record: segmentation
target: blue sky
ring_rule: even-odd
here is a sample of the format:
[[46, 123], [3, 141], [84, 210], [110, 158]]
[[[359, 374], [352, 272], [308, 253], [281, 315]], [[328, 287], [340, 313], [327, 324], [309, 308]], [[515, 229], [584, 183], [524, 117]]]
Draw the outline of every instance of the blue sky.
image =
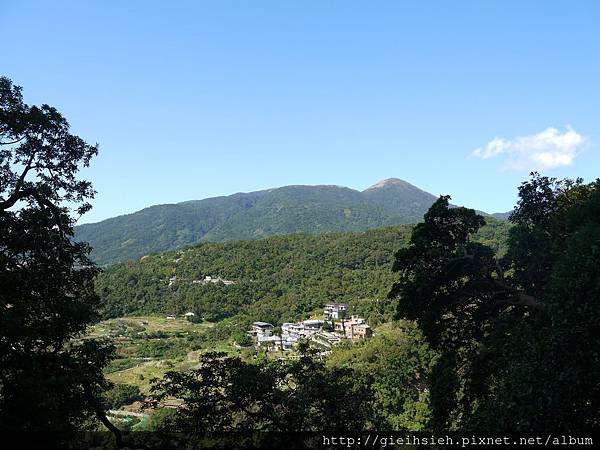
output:
[[600, 176], [600, 1], [513, 2], [281, 1], [110, 2], [0, 0], [1, 72], [23, 87], [27, 103], [47, 103], [57, 107], [70, 121], [74, 133], [100, 145], [101, 153], [84, 175], [93, 181], [98, 192], [93, 209], [81, 221], [91, 222], [161, 203], [169, 203], [291, 184], [339, 184], [362, 190], [382, 178], [399, 177], [435, 194], [452, 194], [455, 203], [492, 212], [510, 210], [516, 199], [517, 187], [531, 169], [540, 168], [545, 175], [593, 178]]

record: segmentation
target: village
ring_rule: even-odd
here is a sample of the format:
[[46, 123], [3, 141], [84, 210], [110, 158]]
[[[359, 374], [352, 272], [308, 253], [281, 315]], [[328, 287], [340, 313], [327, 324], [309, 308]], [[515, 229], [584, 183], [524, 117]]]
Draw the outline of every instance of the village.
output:
[[282, 323], [280, 335], [275, 334], [275, 328], [272, 324], [265, 322], [254, 322], [251, 328], [248, 332], [253, 339], [256, 347], [270, 351], [292, 351], [295, 345], [301, 340], [309, 341], [313, 345], [326, 352], [344, 339], [369, 339], [372, 335], [372, 330], [363, 317], [355, 316], [348, 317], [349, 305], [342, 303], [330, 303], [324, 306], [323, 319], [311, 319], [293, 323]]
[[[372, 328], [366, 322], [365, 318], [355, 315], [350, 315], [350, 306], [345, 303], [327, 303], [324, 308], [322, 318], [313, 318], [297, 322], [285, 322], [279, 328], [268, 322], [258, 321], [254, 322], [247, 334], [251, 337], [256, 349], [269, 352], [281, 351], [292, 352], [299, 341], [309, 342], [311, 346], [319, 349], [322, 355], [327, 354], [333, 346], [345, 340], [358, 340], [371, 338], [373, 334]], [[176, 321], [178, 318], [197, 323], [196, 315], [193, 311], [178, 315], [170, 314], [165, 317], [167, 321]], [[219, 278], [206, 277], [202, 282], [211, 283], [227, 281]], [[241, 348], [240, 344], [236, 344], [237, 348]], [[140, 322], [142, 326], [148, 323]]]

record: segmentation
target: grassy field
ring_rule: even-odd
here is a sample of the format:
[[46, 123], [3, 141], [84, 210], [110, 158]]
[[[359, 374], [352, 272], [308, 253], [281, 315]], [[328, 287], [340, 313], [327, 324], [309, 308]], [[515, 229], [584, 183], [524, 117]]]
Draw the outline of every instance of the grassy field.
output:
[[186, 360], [182, 361], [164, 360], [153, 360], [151, 361], [142, 361], [140, 364], [128, 369], [107, 374], [107, 377], [111, 382], [119, 384], [129, 384], [138, 386], [141, 392], [146, 396], [149, 392], [152, 378], [162, 378], [167, 371], [174, 370], [186, 370], [192, 368], [197, 365], [197, 361], [192, 361]]
[[136, 332], [154, 332], [177, 333], [199, 333], [215, 325], [209, 322], [205, 322], [197, 324], [191, 322], [183, 318], [169, 319], [165, 317], [151, 316], [136, 316], [106, 320], [92, 326], [89, 335], [92, 337], [110, 336], [125, 330], [130, 330]]
[[[199, 337], [215, 324], [211, 323], [193, 323], [183, 318], [169, 319], [163, 316], [139, 316], [112, 319], [101, 322], [91, 327], [87, 336], [91, 338], [108, 338], [116, 345], [116, 358], [103, 370], [108, 380], [115, 384], [115, 389], [121, 385], [130, 385], [138, 388], [140, 396], [137, 400], [120, 402], [111, 409], [123, 409], [140, 412], [140, 399], [149, 395], [153, 379], [161, 379], [167, 371], [182, 371], [192, 369], [198, 365], [201, 352], [208, 350], [240, 355], [245, 359], [253, 359], [254, 352], [249, 348], [236, 347], [233, 342], [223, 341], [216, 342], [209, 348], [198, 345]], [[292, 357], [291, 353], [287, 352], [283, 355], [278, 351], [265, 355], [271, 358]], [[124, 423], [124, 418], [116, 418]]]
[[[198, 336], [214, 325], [210, 323], [193, 323], [183, 318], [169, 319], [165, 317], [147, 316], [140, 316], [106, 320], [95, 325], [89, 330], [88, 337], [99, 338], [109, 338], [114, 342], [117, 348], [117, 358], [106, 367], [105, 374], [110, 381], [117, 384], [128, 384], [137, 386], [145, 396], [149, 393], [151, 380], [155, 378], [161, 378], [165, 372], [172, 370], [186, 370], [192, 368], [198, 364], [198, 352], [194, 347], [194, 337]], [[236, 350], [226, 344], [221, 344], [219, 350], [231, 352]]]

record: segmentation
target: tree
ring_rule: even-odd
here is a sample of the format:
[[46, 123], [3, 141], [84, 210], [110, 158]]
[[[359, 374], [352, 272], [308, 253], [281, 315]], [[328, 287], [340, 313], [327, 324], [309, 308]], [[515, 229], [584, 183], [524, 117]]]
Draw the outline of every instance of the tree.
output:
[[576, 433], [587, 433], [600, 429], [600, 364], [598, 357], [600, 346], [600, 179], [585, 185], [582, 180], [558, 180], [533, 173], [531, 179], [520, 186], [518, 204], [510, 219], [514, 224], [509, 237], [509, 250], [502, 264], [512, 273], [511, 282], [538, 299], [543, 307], [535, 310], [518, 322], [507, 324], [504, 335], [496, 337], [487, 344], [497, 370], [489, 370], [495, 380], [484, 383], [494, 387], [480, 394], [479, 404], [469, 419], [468, 426], [474, 430], [490, 429], [494, 430], [543, 431], [561, 430]]
[[168, 372], [163, 379], [154, 382], [151, 389], [152, 399], [148, 405], [158, 408], [165, 399], [177, 398], [183, 401], [174, 419], [175, 426], [170, 431], [181, 431], [188, 435], [200, 436], [215, 432], [278, 431], [282, 432], [363, 429], [372, 415], [372, 395], [360, 377], [350, 369], [328, 369], [323, 362], [318, 360], [307, 344], [299, 344], [300, 358], [294, 361], [264, 360], [252, 364], [222, 353], [207, 353], [201, 356], [199, 368], [185, 372]]
[[115, 384], [112, 388], [103, 393], [102, 398], [104, 409], [117, 409], [122, 406], [143, 400], [143, 397], [138, 386], [127, 384]]
[[323, 324], [323, 331], [333, 332], [334, 330], [334, 326], [333, 321], [327, 320], [325, 320]]
[[232, 341], [236, 344], [242, 347], [248, 347], [252, 346], [254, 342], [249, 334], [241, 331], [236, 333], [232, 336]]
[[400, 321], [390, 322], [378, 327], [376, 335], [369, 339], [334, 347], [326, 362], [329, 367], [346, 367], [368, 379], [369, 388], [373, 391], [376, 403], [374, 409], [377, 413], [377, 430], [414, 431], [423, 431], [428, 424], [430, 416], [428, 383], [431, 367], [435, 359], [435, 354], [430, 350], [415, 322]]
[[343, 338], [344, 337], [347, 337], [346, 330], [345, 322], [347, 317], [347, 310], [342, 310], [338, 313], [341, 321]]
[[99, 301], [94, 291], [94, 279], [99, 270], [88, 258], [89, 248], [86, 244], [72, 242], [75, 214], [85, 213], [91, 207], [87, 202], [94, 194], [90, 182], [76, 178], [80, 167], [87, 166], [98, 149], [69, 132], [68, 121], [54, 108], [48, 105], [30, 106], [23, 102], [21, 89], [4, 76], [0, 81], [0, 407], [0, 429], [14, 431], [56, 431], [69, 433], [77, 429], [93, 413], [109, 427], [98, 398], [107, 385], [101, 370], [111, 357], [112, 347], [102, 342], [77, 339], [97, 316]]
[[508, 285], [492, 249], [482, 244], [472, 241], [471, 237], [485, 224], [484, 218], [471, 209], [449, 207], [449, 196], [442, 196], [432, 206], [426, 214], [423, 222], [415, 226], [408, 247], [401, 249], [397, 252], [393, 269], [401, 274], [400, 280], [392, 287], [389, 297], [399, 297], [398, 316], [417, 321], [434, 349], [440, 351], [440, 357], [432, 371], [431, 402], [433, 411], [432, 426], [436, 429], [449, 429], [454, 427], [458, 418], [464, 415], [466, 392], [473, 388], [471, 373], [476, 370], [481, 341], [498, 320], [498, 315], [516, 305], [535, 303], [528, 295]]
[[448, 207], [448, 197], [441, 197], [426, 214], [424, 222], [415, 227], [409, 246], [397, 252], [394, 269], [402, 275], [390, 292], [390, 296], [399, 298], [398, 315], [417, 321], [430, 343], [441, 354], [431, 373], [432, 427], [437, 430], [457, 429], [472, 432], [517, 432], [588, 431], [599, 427], [600, 368], [598, 363], [600, 310], [599, 260], [600, 228], [600, 180], [585, 186], [581, 180], [557, 180], [532, 174], [532, 179], [522, 184], [519, 190], [520, 200], [510, 219], [514, 225], [510, 230], [507, 255], [498, 261], [491, 248], [472, 242], [471, 237], [483, 223], [483, 218], [470, 209]]

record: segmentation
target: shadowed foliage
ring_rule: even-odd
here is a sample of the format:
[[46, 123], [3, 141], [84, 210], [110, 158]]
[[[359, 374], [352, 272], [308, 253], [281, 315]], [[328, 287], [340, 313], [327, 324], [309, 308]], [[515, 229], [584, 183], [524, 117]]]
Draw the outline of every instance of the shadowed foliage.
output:
[[86, 244], [72, 242], [74, 214], [81, 214], [89, 209], [88, 201], [94, 193], [89, 182], [76, 178], [79, 167], [87, 165], [98, 149], [69, 132], [69, 124], [57, 110], [47, 105], [29, 106], [23, 102], [21, 90], [5, 77], [0, 79], [0, 429], [10, 431], [49, 431], [69, 433], [77, 429], [91, 414], [102, 413], [97, 396], [107, 386], [101, 371], [111, 356], [111, 346], [92, 340], [76, 340], [97, 317], [99, 297], [95, 294], [93, 280], [99, 271], [88, 258], [89, 248]]
[[482, 244], [472, 242], [472, 235], [483, 225], [483, 218], [471, 210], [448, 208], [447, 196], [439, 199], [425, 216], [425, 221], [415, 227], [409, 246], [397, 252], [394, 269], [402, 275], [390, 293], [390, 297], [399, 297], [398, 315], [417, 321], [431, 344], [440, 354], [431, 374], [432, 427], [436, 430], [466, 430], [477, 432], [589, 431], [598, 428], [600, 366], [598, 362], [600, 303], [600, 181], [584, 185], [581, 180], [558, 180], [533, 174], [531, 180], [522, 184], [519, 190], [520, 200], [510, 219], [515, 225], [510, 229], [507, 254], [498, 260], [493, 250]]

